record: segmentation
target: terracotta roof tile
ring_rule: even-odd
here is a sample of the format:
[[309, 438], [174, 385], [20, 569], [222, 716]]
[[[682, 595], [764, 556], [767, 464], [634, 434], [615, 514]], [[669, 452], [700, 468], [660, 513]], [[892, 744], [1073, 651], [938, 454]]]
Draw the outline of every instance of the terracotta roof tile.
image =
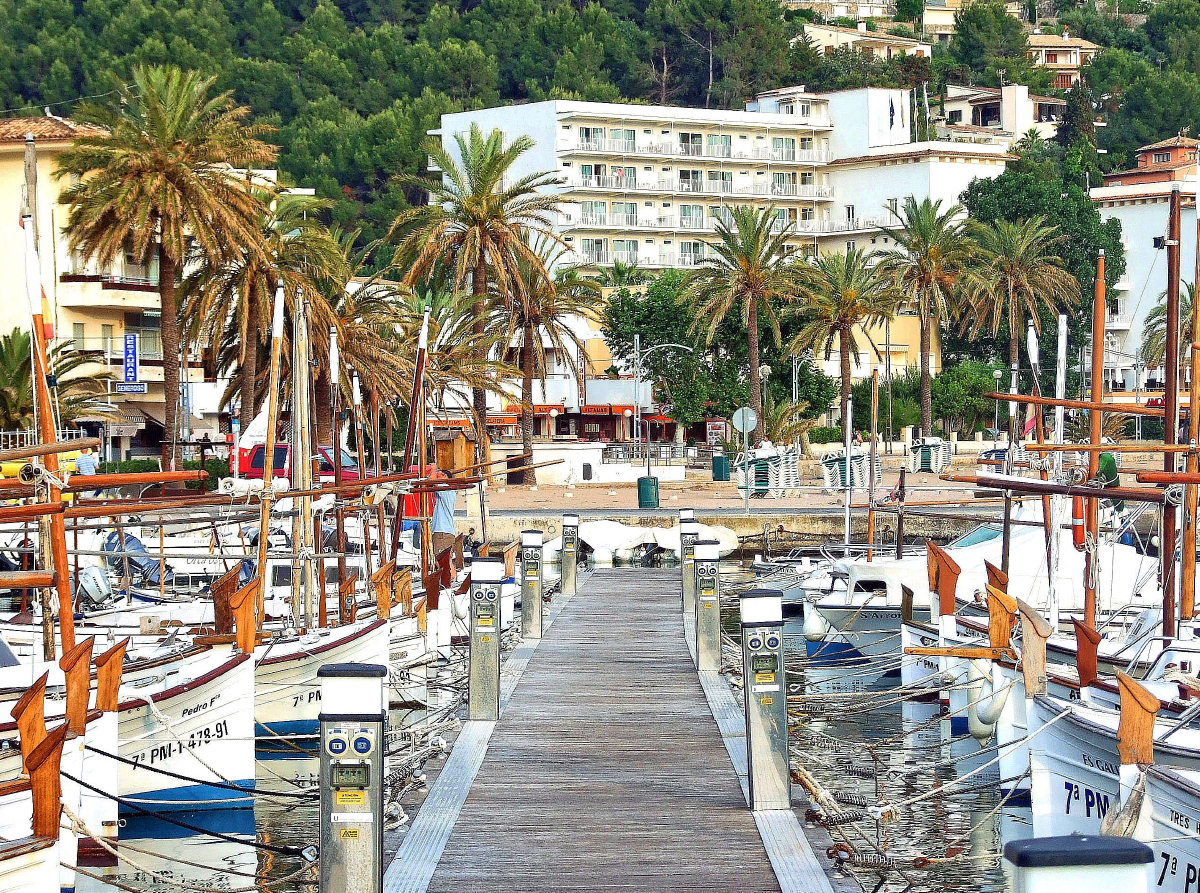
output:
[[0, 119], [0, 143], [11, 142], [24, 142], [26, 135], [32, 133], [36, 140], [70, 140], [80, 136], [101, 135], [107, 131], [97, 126], [55, 117], [24, 117]]
[[1180, 135], [1164, 140], [1145, 146], [1141, 147], [1136, 151], [1143, 152], [1163, 148], [1173, 148], [1177, 147], [1190, 148], [1195, 148], [1200, 147], [1200, 140]]

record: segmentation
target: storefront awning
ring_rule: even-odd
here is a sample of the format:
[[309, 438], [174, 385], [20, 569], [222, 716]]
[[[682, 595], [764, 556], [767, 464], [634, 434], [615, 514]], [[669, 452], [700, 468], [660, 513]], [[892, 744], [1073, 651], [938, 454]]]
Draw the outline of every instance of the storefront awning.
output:
[[606, 404], [601, 405], [583, 405], [579, 408], [580, 414], [584, 415], [603, 416], [607, 416], [611, 414], [611, 407]]
[[635, 413], [636, 409], [633, 405], [611, 405], [611, 411], [613, 415], [624, 415], [626, 411], [631, 414]]
[[644, 415], [642, 420], [661, 424], [676, 423], [677, 420], [665, 415]]
[[[549, 415], [551, 411], [555, 411], [560, 414], [564, 412], [564, 405], [534, 405], [533, 409], [535, 415]], [[520, 406], [515, 404], [511, 404], [506, 407], [506, 412], [512, 414], [519, 414], [521, 410]]]
[[520, 416], [516, 413], [494, 413], [487, 416], [486, 423], [493, 426], [507, 426], [516, 424]]

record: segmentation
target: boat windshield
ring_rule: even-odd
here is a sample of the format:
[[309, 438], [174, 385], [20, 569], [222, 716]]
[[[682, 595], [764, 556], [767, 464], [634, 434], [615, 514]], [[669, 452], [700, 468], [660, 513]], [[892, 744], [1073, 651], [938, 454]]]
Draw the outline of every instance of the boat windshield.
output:
[[948, 546], [959, 548], [973, 546], [996, 538], [1002, 535], [1002, 527], [994, 525], [982, 525], [967, 532], [957, 539], [949, 543]]

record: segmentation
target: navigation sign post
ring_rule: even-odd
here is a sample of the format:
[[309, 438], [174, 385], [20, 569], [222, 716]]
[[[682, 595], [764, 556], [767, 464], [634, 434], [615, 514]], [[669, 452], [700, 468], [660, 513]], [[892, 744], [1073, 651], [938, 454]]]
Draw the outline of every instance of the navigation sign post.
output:
[[757, 415], [751, 407], [741, 407], [733, 415], [732, 423], [735, 429], [743, 434], [743, 467], [744, 507], [745, 513], [749, 516], [750, 481], [749, 472], [749, 435], [757, 426], [758, 420]]

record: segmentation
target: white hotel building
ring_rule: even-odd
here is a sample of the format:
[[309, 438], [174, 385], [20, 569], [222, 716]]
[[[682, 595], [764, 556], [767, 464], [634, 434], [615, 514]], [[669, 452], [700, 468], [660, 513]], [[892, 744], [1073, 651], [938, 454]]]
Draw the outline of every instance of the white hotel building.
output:
[[[772, 206], [780, 228], [790, 226], [796, 246], [807, 252], [889, 248], [880, 227], [898, 223], [893, 211], [910, 195], [954, 204], [972, 179], [998, 177], [1009, 158], [1005, 136], [978, 127], [959, 137], [917, 142], [912, 118], [913, 98], [908, 90], [867, 88], [818, 94], [794, 87], [761, 94], [740, 111], [557, 100], [447, 114], [434, 132], [457, 162], [456, 136], [477, 125], [486, 133], [498, 127], [508, 139], [527, 135], [535, 144], [511, 168], [510, 180], [538, 172], [552, 171], [564, 182], [556, 188], [563, 201], [552, 228], [570, 249], [562, 261], [596, 269], [620, 262], [650, 269], [695, 266], [708, 252], [718, 225], [735, 205]], [[620, 415], [634, 400], [631, 383], [602, 374], [612, 362], [595, 321], [580, 319], [576, 330], [588, 348], [584, 357], [550, 357], [551, 376], [534, 386], [538, 435], [591, 438], [611, 431], [617, 440], [634, 435]], [[892, 325], [891, 366], [897, 370], [916, 363], [915, 335], [898, 344], [898, 325]], [[495, 401], [495, 426], [502, 435], [515, 431], [514, 400]], [[866, 350], [854, 375], [866, 376], [885, 363]], [[573, 368], [591, 377], [582, 387], [574, 383]], [[639, 400], [644, 413], [655, 413], [644, 393]], [[837, 375], [835, 359], [826, 371]]]
[[730, 206], [774, 204], [780, 228], [791, 223], [798, 243], [841, 251], [850, 243], [862, 247], [882, 226], [896, 221], [890, 211], [907, 196], [939, 198], [950, 205], [973, 178], [998, 176], [1008, 157], [1001, 139], [915, 142], [909, 91], [869, 88], [815, 95], [798, 86], [762, 94], [743, 111], [554, 100], [444, 115], [436, 131], [453, 156], [457, 150], [452, 137], [476, 124], [486, 132], [497, 127], [508, 136], [527, 135], [535, 144], [513, 167], [512, 177], [551, 170], [565, 181], [559, 190], [565, 203], [554, 230], [574, 251], [574, 262], [601, 267], [618, 262], [652, 268], [693, 266], [705, 255], [718, 221], [728, 217]]

